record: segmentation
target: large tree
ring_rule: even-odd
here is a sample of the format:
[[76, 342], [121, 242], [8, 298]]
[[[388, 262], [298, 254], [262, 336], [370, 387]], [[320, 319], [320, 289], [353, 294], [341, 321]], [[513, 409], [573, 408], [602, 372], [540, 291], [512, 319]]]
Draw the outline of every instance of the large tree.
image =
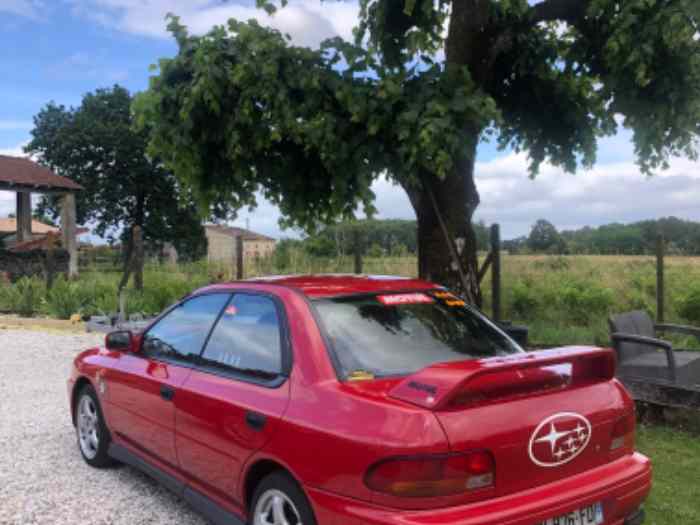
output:
[[[597, 140], [624, 127], [631, 129], [641, 172], [648, 173], [665, 166], [672, 155], [695, 157], [700, 118], [700, 3], [695, 0], [545, 0], [533, 5], [525, 0], [360, 0], [361, 14], [354, 44], [333, 38], [316, 50], [293, 46], [288, 37], [254, 22], [231, 21], [203, 36], [190, 35], [174, 16], [168, 25], [180, 48], [176, 57], [160, 61], [158, 73], [135, 104], [141, 123], [152, 127], [152, 149], [206, 203], [217, 197], [229, 198], [234, 206], [254, 204], [256, 190], [279, 206], [289, 224], [310, 228], [339, 216], [351, 216], [360, 205], [372, 210], [371, 181], [385, 173], [406, 191], [418, 218], [419, 275], [460, 288], [473, 303], [480, 303], [475, 236], [470, 223], [480, 200], [475, 183], [475, 162], [479, 141], [491, 138], [505, 148], [528, 152], [532, 177], [545, 161], [571, 172], [595, 163]], [[450, 250], [446, 237], [456, 240], [456, 250]], [[257, 1], [272, 12], [276, 5]], [[459, 265], [450, 255], [459, 251]]]
[[[116, 86], [109, 89], [101, 89], [85, 95], [80, 106], [71, 109], [50, 102], [35, 116], [31, 142], [26, 147], [26, 151], [37, 156], [39, 162], [82, 185], [86, 189], [77, 194], [78, 223], [94, 223], [96, 234], [111, 240], [119, 238], [126, 243], [129, 262], [133, 251], [131, 231], [134, 226], [140, 226], [144, 242], [156, 245], [170, 241], [184, 257], [201, 255], [207, 247], [199, 213], [190, 193], [157, 159], [146, 155], [147, 131], [138, 132], [133, 128], [132, 97], [126, 89]], [[38, 213], [57, 217], [59, 212], [56, 200], [46, 196], [39, 205]], [[142, 286], [142, 258], [136, 258], [138, 264], [135, 275], [137, 288]]]
[[539, 219], [533, 226], [528, 238], [528, 246], [533, 252], [540, 253], [556, 253], [561, 254], [566, 251], [566, 245], [564, 240], [559, 233], [554, 225], [545, 219]]

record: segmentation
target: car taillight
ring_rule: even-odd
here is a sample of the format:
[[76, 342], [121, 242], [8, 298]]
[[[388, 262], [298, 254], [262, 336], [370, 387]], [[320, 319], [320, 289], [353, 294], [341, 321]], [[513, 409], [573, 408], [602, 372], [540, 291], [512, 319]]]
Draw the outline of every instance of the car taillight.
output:
[[635, 444], [635, 438], [636, 418], [634, 410], [633, 410], [615, 422], [612, 432], [611, 451], [617, 451], [623, 449], [633, 451]]
[[384, 460], [370, 468], [365, 478], [366, 485], [372, 490], [401, 497], [432, 497], [453, 495], [493, 486], [495, 475], [495, 464], [492, 454], [486, 451], [476, 451], [471, 453], [440, 456], [429, 456], [409, 458], [400, 458]]

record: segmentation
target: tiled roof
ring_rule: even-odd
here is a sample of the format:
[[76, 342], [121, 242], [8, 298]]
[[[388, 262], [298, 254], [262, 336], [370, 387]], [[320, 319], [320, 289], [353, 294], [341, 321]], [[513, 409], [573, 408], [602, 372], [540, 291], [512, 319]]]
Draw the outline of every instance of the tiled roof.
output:
[[[49, 236], [45, 235], [44, 236], [34, 239], [15, 244], [9, 247], [9, 251], [16, 252], [23, 252], [38, 249], [47, 249], [48, 237]], [[77, 228], [76, 233], [78, 237], [90, 232], [87, 228]], [[60, 234], [60, 230], [56, 229], [55, 232]]]
[[[51, 226], [35, 220], [32, 220], [32, 234], [46, 234], [52, 232], [56, 233], [60, 232], [59, 228]], [[17, 222], [15, 218], [0, 218], [0, 234], [9, 233], [15, 233], [17, 230]]]
[[233, 238], [241, 237], [245, 240], [252, 240], [275, 241], [275, 239], [246, 229], [236, 227], [221, 225], [204, 225], [207, 230], [227, 235]]
[[39, 191], [43, 189], [75, 190], [83, 190], [82, 186], [67, 178], [55, 174], [50, 170], [27, 158], [16, 157], [0, 155], [0, 185], [7, 186], [16, 186]]

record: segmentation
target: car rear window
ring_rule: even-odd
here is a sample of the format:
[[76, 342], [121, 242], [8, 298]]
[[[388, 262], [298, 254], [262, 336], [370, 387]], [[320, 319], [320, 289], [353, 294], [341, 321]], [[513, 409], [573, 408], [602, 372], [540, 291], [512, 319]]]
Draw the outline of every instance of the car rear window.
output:
[[436, 363], [491, 357], [523, 352], [519, 346], [483, 316], [447, 291], [400, 294], [384, 294], [316, 300], [314, 305], [344, 377], [361, 376], [366, 373], [375, 376], [407, 375]]

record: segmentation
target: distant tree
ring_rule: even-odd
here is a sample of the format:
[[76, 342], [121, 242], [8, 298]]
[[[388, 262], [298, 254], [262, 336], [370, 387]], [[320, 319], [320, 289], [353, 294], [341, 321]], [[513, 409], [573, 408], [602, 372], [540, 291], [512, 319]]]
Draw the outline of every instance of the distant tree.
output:
[[555, 226], [545, 219], [539, 219], [532, 227], [528, 240], [528, 246], [533, 252], [544, 253], [554, 253], [561, 254], [566, 253], [566, 243], [559, 234]]
[[336, 245], [332, 239], [324, 236], [314, 236], [306, 239], [303, 243], [304, 250], [312, 257], [331, 257], [336, 255]]
[[59, 226], [55, 219], [55, 217], [51, 217], [45, 213], [40, 210], [35, 209], [33, 212], [32, 219], [34, 220], [50, 226], [57, 227]]
[[276, 245], [273, 257], [275, 267], [284, 270], [290, 268], [295, 249], [301, 251], [302, 242], [295, 239], [281, 239]]
[[478, 251], [486, 251], [490, 250], [491, 243], [490, 239], [491, 237], [490, 230], [483, 220], [473, 225], [477, 247]]
[[524, 236], [521, 236], [513, 239], [503, 240], [501, 243], [501, 248], [511, 254], [519, 254], [528, 251], [528, 237]]
[[[153, 126], [152, 150], [206, 201], [225, 195], [237, 206], [255, 203], [259, 188], [280, 207], [288, 222], [309, 230], [340, 217], [353, 217], [359, 205], [372, 210], [371, 182], [385, 175], [405, 190], [417, 216], [419, 274], [460, 290], [470, 302], [479, 303], [477, 243], [471, 222], [480, 200], [475, 181], [478, 143], [494, 136], [502, 147], [527, 152], [533, 177], [545, 160], [570, 172], [594, 165], [598, 138], [615, 134], [621, 125], [631, 130], [640, 168], [644, 174], [666, 166], [671, 156], [686, 155], [696, 159], [700, 100], [700, 1], [688, 0], [359, 0], [360, 18], [353, 44], [336, 37], [314, 50], [294, 46], [280, 32], [234, 19], [204, 35], [192, 35], [174, 17], [168, 27], [179, 45], [176, 57], [159, 61], [160, 70], [135, 106], [141, 122]], [[466, 241], [459, 265], [454, 265], [440, 225], [440, 214], [451, 237]], [[288, 1], [258, 0], [269, 12]]]
[[[35, 117], [32, 139], [24, 150], [36, 156], [40, 163], [81, 184], [86, 190], [77, 194], [78, 223], [95, 223], [95, 234], [113, 242], [117, 236], [127, 246], [126, 253], [129, 258], [134, 249], [130, 232], [134, 226], [141, 226], [145, 242], [155, 244], [172, 243], [183, 258], [192, 260], [206, 252], [206, 241], [199, 212], [191, 195], [160, 161], [146, 154], [148, 130], [134, 131], [130, 92], [116, 85], [110, 89], [101, 89], [85, 95], [79, 107], [68, 107], [49, 102]], [[58, 217], [59, 211], [55, 198], [45, 196], [35, 212], [41, 216]], [[138, 288], [142, 287], [142, 268], [136, 268], [135, 283]], [[130, 274], [125, 270], [125, 279]]]
[[381, 246], [377, 243], [372, 243], [369, 247], [367, 251], [367, 254], [369, 257], [378, 258], [382, 257], [385, 253]]

